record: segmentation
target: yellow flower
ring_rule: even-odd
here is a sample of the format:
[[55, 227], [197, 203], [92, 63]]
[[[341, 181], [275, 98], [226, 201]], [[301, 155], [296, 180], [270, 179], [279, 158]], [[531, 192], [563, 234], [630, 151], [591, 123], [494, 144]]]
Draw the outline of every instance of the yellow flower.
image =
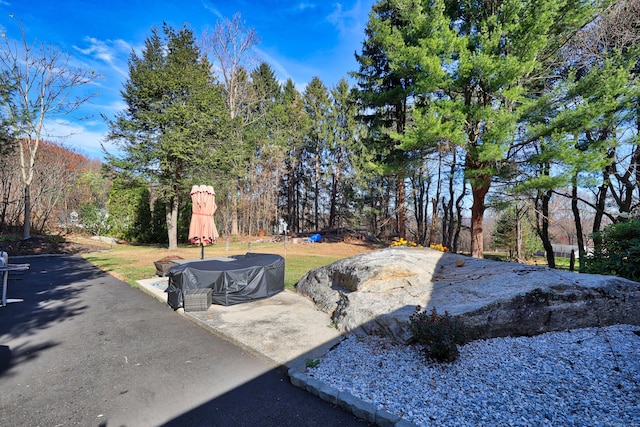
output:
[[437, 244], [432, 244], [431, 243], [430, 248], [444, 252], [449, 252], [449, 249], [441, 244], [439, 243]]

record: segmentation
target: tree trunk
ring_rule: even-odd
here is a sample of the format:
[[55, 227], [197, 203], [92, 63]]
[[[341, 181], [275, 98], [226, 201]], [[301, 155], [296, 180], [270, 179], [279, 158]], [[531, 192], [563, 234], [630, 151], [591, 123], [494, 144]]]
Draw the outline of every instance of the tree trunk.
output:
[[39, 141], [37, 138], [33, 143], [29, 140], [22, 141], [20, 145], [20, 163], [22, 178], [24, 185], [24, 214], [23, 235], [23, 239], [29, 239], [31, 236], [31, 184], [34, 176], [35, 158], [39, 145]]
[[549, 205], [552, 193], [552, 191], [548, 190], [543, 193], [540, 201], [541, 203], [540, 210], [536, 209], [536, 226], [538, 234], [542, 242], [549, 268], [556, 269], [555, 256], [549, 234]]
[[238, 203], [238, 193], [237, 195], [238, 188], [238, 184], [237, 179], [232, 187], [231, 196], [232, 214], [231, 231], [231, 235], [239, 235], [239, 223], [238, 212], [239, 208]]
[[[443, 196], [442, 203], [444, 212], [443, 223], [443, 244], [455, 252], [454, 248], [457, 248], [457, 241], [454, 245], [454, 224], [457, 224], [454, 220], [454, 207], [455, 191], [454, 180], [456, 165], [456, 157], [457, 159], [455, 148], [452, 152], [452, 157], [448, 181], [448, 201], [445, 205], [445, 200]], [[463, 195], [464, 193], [464, 187], [463, 189]]]
[[[436, 238], [436, 221], [438, 221], [438, 215], [437, 217], [438, 209], [438, 198], [432, 198], [432, 215], [429, 232], [429, 243], [428, 241], [429, 246], [435, 244]], [[439, 195], [439, 191], [437, 194]]]
[[314, 192], [315, 192], [314, 197], [314, 216], [315, 230], [318, 231], [319, 229], [319, 192], [320, 170], [320, 156], [318, 150], [316, 150], [315, 157], [315, 170], [314, 177], [315, 175]]
[[166, 219], [169, 243], [168, 250], [175, 250], [178, 248], [177, 239], [177, 229], [178, 207], [178, 196], [172, 196], [166, 203]]
[[338, 192], [338, 188], [341, 177], [340, 161], [338, 161], [334, 166], [334, 173], [332, 176], [332, 182], [331, 195], [330, 206], [329, 221], [328, 228], [332, 229], [336, 226], [337, 206]]
[[[636, 147], [634, 156], [635, 172], [635, 177], [636, 187], [638, 199], [640, 199], [640, 152], [637, 145]], [[640, 98], [638, 98], [636, 102], [636, 135], [640, 134]]]
[[442, 198], [443, 213], [442, 224], [443, 241], [443, 245], [453, 250], [453, 227], [454, 223], [453, 216], [453, 199], [446, 200], [444, 196]]
[[426, 224], [428, 206], [427, 197], [429, 193], [430, 185], [430, 179], [425, 179], [424, 164], [416, 171], [411, 178], [411, 183], [413, 195], [413, 203], [414, 217], [416, 224], [416, 242], [422, 245], [428, 245], [427, 237]]
[[0, 210], [0, 231], [4, 230], [7, 225], [7, 212], [9, 205], [11, 190], [11, 183], [8, 179], [2, 186], [4, 190], [2, 197], [2, 207]]
[[[606, 202], [610, 184], [610, 179], [613, 169], [613, 162], [615, 155], [615, 149], [610, 149], [607, 154], [607, 157], [611, 162], [605, 166], [603, 172], [603, 180], [601, 185], [598, 189], [596, 200], [594, 219], [592, 229], [592, 233], [596, 233], [600, 231], [606, 208]], [[601, 239], [594, 235], [594, 246], [599, 246], [601, 243]], [[580, 266], [583, 265], [582, 255], [580, 258]]]
[[443, 153], [439, 151], [438, 166], [438, 173], [436, 187], [436, 194], [432, 201], [432, 215], [430, 227], [429, 238], [429, 246], [435, 243], [436, 237], [436, 224], [438, 220], [438, 202], [440, 198], [441, 190], [442, 165], [443, 159]]
[[404, 174], [400, 173], [397, 177], [396, 188], [396, 202], [397, 204], [396, 209], [397, 227], [396, 231], [400, 238], [406, 238], [406, 217], [405, 200], [406, 196], [405, 193], [405, 189]]
[[[298, 195], [297, 174], [297, 166], [290, 159], [287, 174], [287, 186], [286, 184], [287, 192], [287, 212], [285, 217], [288, 224], [288, 228], [291, 233], [299, 233], [298, 206], [298, 200], [297, 193]], [[293, 155], [295, 155], [295, 151], [293, 151]]]
[[450, 248], [452, 247], [451, 243], [450, 228], [450, 224], [452, 224], [452, 217], [450, 214], [450, 209], [451, 203], [446, 201], [444, 195], [441, 200], [442, 205], [443, 209], [442, 226], [442, 241], [443, 245]]
[[570, 265], [569, 270], [572, 272], [576, 271], [575, 270], [575, 249], [571, 249], [570, 256]]
[[574, 174], [572, 182], [572, 194], [571, 205], [575, 224], [579, 258], [579, 271], [580, 273], [584, 272], [585, 248], [583, 233], [578, 202], [577, 175]]
[[23, 236], [24, 240], [31, 238], [30, 232], [31, 228], [31, 203], [30, 188], [30, 184], [25, 184], [24, 189], [24, 213]]
[[[602, 222], [604, 215], [606, 207], [606, 196], [608, 191], [609, 183], [609, 173], [605, 170], [602, 184], [599, 188], [596, 200], [594, 219], [592, 229], [593, 234], [600, 231]], [[599, 246], [601, 243], [601, 239], [595, 235], [593, 238], [594, 242], [594, 246]]]
[[295, 198], [294, 195], [295, 187], [293, 177], [293, 172], [289, 172], [287, 178], [287, 212], [285, 216], [289, 226], [289, 230], [292, 232], [297, 233], [298, 231], [295, 218], [296, 217], [294, 207]]
[[292, 214], [293, 220], [293, 226], [296, 233], [299, 233], [301, 230], [301, 221], [300, 205], [301, 201], [300, 188], [300, 182], [297, 171], [294, 176], [294, 181], [292, 185], [293, 191], [293, 210]]
[[489, 190], [490, 186], [490, 181], [483, 179], [480, 179], [471, 181], [471, 185], [473, 200], [471, 212], [471, 256], [475, 258], [483, 258], [483, 225], [485, 206], [485, 197]]
[[463, 201], [465, 197], [466, 193], [466, 182], [463, 182], [462, 192], [456, 200], [455, 207], [456, 205], [456, 217], [455, 232], [451, 248], [454, 253], [458, 253], [459, 240], [462, 224]]
[[517, 205], [515, 211], [516, 215], [515, 221], [516, 246], [516, 259], [519, 263], [523, 260], [522, 251], [522, 225], [521, 214], [520, 210], [518, 206]]

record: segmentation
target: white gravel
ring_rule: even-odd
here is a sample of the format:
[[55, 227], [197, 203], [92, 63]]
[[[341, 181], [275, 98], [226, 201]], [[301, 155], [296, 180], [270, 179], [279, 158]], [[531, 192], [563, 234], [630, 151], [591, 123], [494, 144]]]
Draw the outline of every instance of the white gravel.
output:
[[384, 338], [351, 335], [321, 359], [318, 367], [307, 370], [307, 374], [418, 425], [435, 426], [640, 426], [640, 335], [640, 326], [617, 325], [609, 327], [593, 328], [543, 334], [535, 337], [499, 338], [471, 342], [461, 347], [459, 360], [449, 364], [425, 363], [417, 347], [396, 345]]

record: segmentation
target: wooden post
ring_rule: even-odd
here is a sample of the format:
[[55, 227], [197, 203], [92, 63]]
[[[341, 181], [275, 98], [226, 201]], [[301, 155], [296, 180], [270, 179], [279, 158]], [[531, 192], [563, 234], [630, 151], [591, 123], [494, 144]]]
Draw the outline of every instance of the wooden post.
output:
[[575, 251], [576, 250], [572, 249], [570, 255], [570, 266], [569, 268], [571, 272], [574, 272], [575, 268]]

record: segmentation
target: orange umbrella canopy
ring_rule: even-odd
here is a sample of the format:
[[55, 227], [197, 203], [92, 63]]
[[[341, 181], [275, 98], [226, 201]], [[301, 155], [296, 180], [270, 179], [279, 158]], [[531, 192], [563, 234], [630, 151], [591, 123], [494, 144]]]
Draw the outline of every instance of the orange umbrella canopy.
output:
[[212, 186], [200, 185], [194, 185], [191, 190], [192, 206], [192, 216], [190, 224], [189, 233], [188, 237], [191, 243], [204, 246], [214, 243], [219, 236], [214, 220], [213, 216], [217, 209], [215, 201], [215, 193]]

